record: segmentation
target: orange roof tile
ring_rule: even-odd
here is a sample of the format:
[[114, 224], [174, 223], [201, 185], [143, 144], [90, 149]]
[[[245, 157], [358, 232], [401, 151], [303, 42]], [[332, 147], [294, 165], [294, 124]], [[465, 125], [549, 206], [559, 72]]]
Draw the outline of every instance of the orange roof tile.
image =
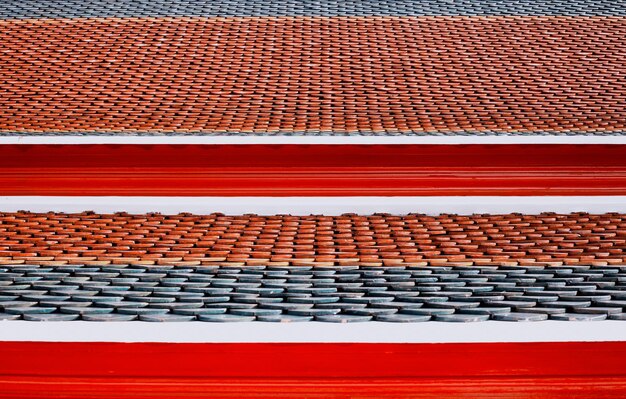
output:
[[626, 17], [511, 16], [345, 17], [190, 17], [0, 20], [0, 132], [254, 132], [329, 132], [333, 133], [370, 132], [440, 133], [445, 132], [618, 132], [626, 129], [626, 89], [623, 76], [626, 57]]
[[94, 265], [117, 264], [228, 265], [291, 265], [295, 266], [390, 265], [618, 265], [626, 265], [626, 214], [587, 214], [583, 213], [526, 215], [518, 214], [491, 215], [487, 214], [429, 216], [414, 214], [399, 216], [384, 214], [365, 216], [349, 214], [341, 216], [261, 216], [253, 215], [227, 216], [219, 214], [201, 215], [185, 214], [173, 215], [147, 214], [139, 215], [82, 213], [78, 214], [17, 212], [0, 214], [0, 263], [58, 265], [72, 263]]

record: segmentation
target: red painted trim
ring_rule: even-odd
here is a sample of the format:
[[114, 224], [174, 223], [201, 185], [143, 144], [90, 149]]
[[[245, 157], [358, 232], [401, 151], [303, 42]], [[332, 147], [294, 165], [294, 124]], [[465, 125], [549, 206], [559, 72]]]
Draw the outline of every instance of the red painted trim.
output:
[[626, 195], [626, 145], [523, 145], [4, 145], [0, 146], [0, 195], [78, 195], [229, 196], [276, 196], [495, 195]]
[[476, 397], [624, 397], [626, 393], [626, 342], [421, 344], [176, 344], [152, 343], [64, 343], [0, 342], [0, 398], [90, 398], [113, 397], [144, 398], [167, 397], [172, 398], [231, 397], [439, 397], [443, 394]]

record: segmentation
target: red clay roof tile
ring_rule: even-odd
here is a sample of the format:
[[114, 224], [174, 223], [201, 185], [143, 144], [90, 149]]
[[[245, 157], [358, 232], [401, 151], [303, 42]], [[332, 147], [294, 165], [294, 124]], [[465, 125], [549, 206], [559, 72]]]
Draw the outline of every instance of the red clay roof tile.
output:
[[[227, 216], [219, 214], [203, 215], [132, 215], [123, 213], [110, 215], [87, 213], [76, 214], [19, 212], [15, 213], [0, 213], [0, 261], [57, 265], [69, 263], [100, 264], [140, 264], [251, 265], [259, 264], [310, 265], [384, 265], [405, 264], [428, 265], [572, 265], [581, 264], [604, 265], [626, 265], [626, 215], [613, 213], [596, 215], [583, 213], [526, 215], [516, 214], [494, 215], [450, 215], [430, 216], [413, 214], [401, 216], [383, 214], [367, 216], [353, 215], [334, 216]], [[81, 232], [82, 226], [88, 221], [92, 227], [89, 232]]]
[[181, 132], [476, 132], [481, 131], [504, 132], [620, 131], [626, 129], [626, 90], [622, 78], [626, 57], [626, 18], [537, 16], [442, 17], [350, 17], [132, 18], [0, 20], [0, 132], [158, 131]]

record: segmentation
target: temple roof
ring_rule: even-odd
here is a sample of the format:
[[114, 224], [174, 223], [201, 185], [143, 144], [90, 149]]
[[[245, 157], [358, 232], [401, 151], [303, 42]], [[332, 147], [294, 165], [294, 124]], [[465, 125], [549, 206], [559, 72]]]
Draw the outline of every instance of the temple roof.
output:
[[[626, 132], [626, 2], [614, 0], [348, 0], [120, 0], [6, 0], [0, 10], [0, 136], [21, 136], [3, 143], [4, 193], [19, 202], [29, 198], [54, 210], [49, 195], [66, 194], [76, 210], [80, 194], [92, 204], [114, 195], [234, 195], [241, 201], [270, 201], [278, 195], [342, 195], [344, 202], [362, 196], [455, 195], [494, 195], [490, 201], [512, 201], [496, 195], [581, 195], [568, 210], [619, 211], [623, 169], [619, 144], [603, 140]], [[386, 214], [294, 215], [278, 214], [41, 213], [20, 211], [0, 213], [0, 320], [67, 321], [199, 321], [444, 322], [626, 319], [626, 213]], [[159, 148], [148, 141], [106, 144], [97, 141], [103, 136], [147, 136], [294, 136], [288, 145], [218, 145], [209, 138], [176, 146], [175, 137]], [[514, 140], [464, 148], [464, 137], [491, 136], [595, 136], [582, 147], [578, 141], [515, 147]], [[353, 136], [452, 136], [456, 146], [426, 145], [420, 138], [406, 146], [376, 146], [385, 140], [349, 147]], [[309, 147], [296, 140], [303, 136], [348, 136], [343, 146]], [[97, 142], [82, 146], [73, 138], [22, 145], [22, 136], [84, 136]], [[602, 209], [587, 206], [592, 195], [606, 195]], [[284, 197], [295, 203], [304, 197]]]

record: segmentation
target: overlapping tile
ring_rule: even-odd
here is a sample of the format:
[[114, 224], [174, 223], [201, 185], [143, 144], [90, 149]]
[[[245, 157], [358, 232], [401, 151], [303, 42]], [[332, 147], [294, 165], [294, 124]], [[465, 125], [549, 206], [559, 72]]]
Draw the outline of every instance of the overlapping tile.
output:
[[[76, 264], [100, 267], [109, 265], [128, 264], [156, 267], [189, 266], [356, 266], [431, 265], [482, 266], [495, 265], [546, 266], [581, 265], [605, 266], [626, 265], [626, 215], [617, 213], [597, 214], [576, 213], [568, 214], [545, 213], [536, 215], [508, 214], [443, 215], [431, 216], [417, 214], [401, 215], [378, 214], [365, 216], [352, 214], [337, 216], [242, 215], [232, 216], [217, 214], [201, 215], [187, 214], [171, 215], [151, 214], [41, 213], [0, 213], [0, 264], [35, 264], [53, 266]], [[303, 294], [331, 292], [339, 288], [350, 291], [352, 282], [329, 280], [325, 286], [310, 287], [295, 276], [290, 280], [291, 288]], [[210, 287], [201, 286], [190, 288], [190, 292], [224, 294], [229, 291], [231, 281], [215, 281]], [[253, 279], [245, 289], [251, 295], [270, 294], [283, 289], [282, 285], [261, 287]], [[437, 283], [426, 273], [420, 282], [424, 286], [446, 284], [453, 290], [464, 282], [454, 280]], [[552, 276], [539, 273], [535, 275], [521, 274], [514, 276], [523, 282], [530, 278], [558, 282]], [[513, 284], [494, 271], [493, 282], [504, 288]], [[604, 277], [590, 270], [588, 277], [602, 286]], [[559, 278], [559, 284], [576, 283], [583, 277], [565, 278]], [[468, 275], [466, 279], [479, 286], [484, 277]], [[121, 280], [133, 281], [136, 277], [130, 272], [122, 272]], [[523, 306], [506, 301], [493, 306]], [[393, 284], [404, 285], [401, 272]], [[177, 281], [167, 281], [174, 292]], [[376, 272], [372, 270], [370, 278], [376, 281]], [[154, 274], [155, 281], [164, 276]]]
[[239, 134], [580, 134], [623, 134], [626, 129], [626, 88], [623, 81], [626, 49], [626, 21], [623, 3], [612, 1], [524, 1], [507, 3], [478, 1], [446, 2], [440, 0], [387, 2], [381, 1], [328, 3], [279, 1], [261, 2], [236, 1], [198, 2], [81, 2], [49, 0], [35, 3], [9, 2], [0, 23], [0, 132], [6, 133]]
[[[135, 266], [119, 264], [99, 267], [74, 265], [52, 267], [32, 265], [0, 265], [0, 320], [53, 321], [82, 321], [211, 322], [247, 322], [251, 321], [284, 323], [314, 321], [338, 323], [354, 323], [374, 321], [408, 323], [431, 321], [448, 322], [477, 322], [491, 320], [517, 322], [552, 320], [575, 321], [622, 320], [626, 303], [622, 299], [626, 293], [626, 266], [595, 267], [591, 266], [514, 266], [446, 267], [416, 266], [372, 267], [362, 266], [308, 267], [257, 266], [253, 267], [215, 267]], [[557, 300], [541, 302], [542, 297]]]
[[268, 1], [248, 0], [119, 0], [115, 1], [101, 0], [5, 0], [0, 11], [0, 19], [60, 18], [129, 17], [193, 17], [310, 16], [365, 16], [486, 15], [553, 15], [576, 16], [597, 16], [626, 15], [626, 7], [621, 0], [523, 0], [509, 1], [475, 0], [452, 1], [442, 0], [396, 0], [392, 1], [370, 0], [272, 0]]

